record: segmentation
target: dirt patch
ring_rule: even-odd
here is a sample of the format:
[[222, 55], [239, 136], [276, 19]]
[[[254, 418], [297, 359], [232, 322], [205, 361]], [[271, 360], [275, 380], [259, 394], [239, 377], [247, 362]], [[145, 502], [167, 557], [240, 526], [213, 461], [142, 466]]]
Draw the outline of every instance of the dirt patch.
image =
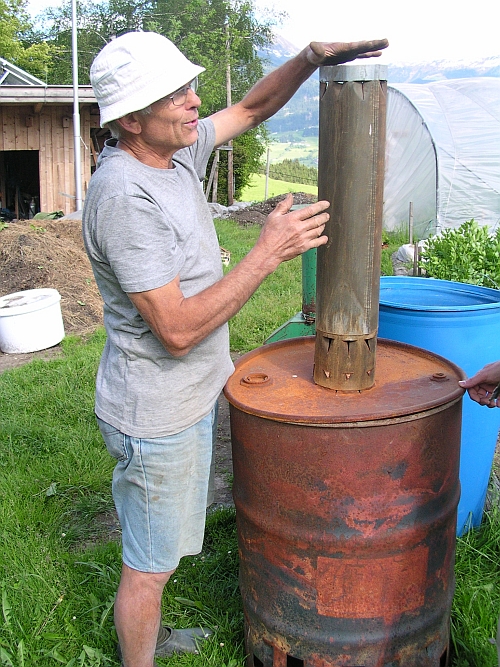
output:
[[61, 294], [61, 307], [66, 334], [86, 335], [102, 323], [102, 301], [94, 279], [90, 263], [85, 252], [81, 231], [81, 222], [76, 220], [30, 221], [13, 222], [0, 232], [0, 296], [24, 290], [53, 287]]
[[[256, 224], [262, 226], [265, 222], [267, 217], [280, 201], [284, 200], [287, 195], [279, 195], [262, 202], [258, 203], [246, 208], [231, 214], [231, 219], [236, 220], [239, 224], [244, 225]], [[293, 205], [310, 204], [317, 201], [317, 197], [313, 195], [305, 193], [293, 193]]]

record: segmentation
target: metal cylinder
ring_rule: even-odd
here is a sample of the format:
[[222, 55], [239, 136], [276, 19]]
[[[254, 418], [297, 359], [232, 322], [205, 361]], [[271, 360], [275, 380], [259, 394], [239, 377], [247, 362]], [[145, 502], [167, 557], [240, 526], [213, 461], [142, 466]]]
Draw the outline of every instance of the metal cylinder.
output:
[[378, 321], [378, 290], [380, 271], [384, 173], [387, 78], [387, 67], [374, 65], [322, 67], [320, 71], [320, 104], [318, 198], [330, 201], [330, 219], [324, 230], [330, 241], [318, 249], [315, 370], [313, 379], [322, 386], [339, 390], [358, 390], [370, 388], [375, 380], [376, 341]]
[[377, 384], [367, 393], [335, 392], [313, 383], [314, 337], [275, 342], [242, 357], [224, 391], [230, 403], [234, 474], [234, 499], [236, 504], [240, 561], [240, 585], [245, 613], [246, 667], [443, 667], [448, 664], [449, 618], [454, 586], [453, 575], [460, 439], [461, 389], [456, 382], [465, 376], [454, 364], [422, 349], [379, 339]]
[[316, 280], [317, 258], [317, 248], [312, 248], [301, 255], [302, 265], [302, 313], [305, 321], [311, 324], [315, 322], [316, 302]]

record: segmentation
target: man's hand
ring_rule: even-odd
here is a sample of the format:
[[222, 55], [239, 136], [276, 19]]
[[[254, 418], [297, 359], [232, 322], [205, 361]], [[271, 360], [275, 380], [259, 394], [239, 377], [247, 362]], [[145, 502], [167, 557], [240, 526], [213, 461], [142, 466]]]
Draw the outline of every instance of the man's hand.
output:
[[497, 399], [492, 399], [491, 395], [497, 385], [500, 381], [500, 360], [486, 365], [473, 376], [465, 381], [460, 381], [459, 385], [467, 390], [471, 399], [480, 404], [491, 408], [496, 407], [500, 407], [500, 397]]
[[390, 44], [386, 38], [381, 40], [366, 41], [343, 43], [345, 42], [333, 42], [329, 43], [319, 42], [310, 42], [307, 58], [310, 63], [317, 66], [326, 65], [336, 65], [352, 61], [358, 58], [366, 58], [377, 57], [381, 55], [381, 51], [386, 48]]
[[322, 234], [330, 215], [324, 211], [331, 205], [326, 201], [321, 201], [301, 209], [290, 212], [294, 197], [289, 193], [286, 198], [278, 204], [268, 217], [255, 247], [256, 252], [261, 253], [263, 265], [268, 265], [270, 271], [274, 271], [281, 262], [289, 260], [310, 249], [327, 243], [328, 238]]

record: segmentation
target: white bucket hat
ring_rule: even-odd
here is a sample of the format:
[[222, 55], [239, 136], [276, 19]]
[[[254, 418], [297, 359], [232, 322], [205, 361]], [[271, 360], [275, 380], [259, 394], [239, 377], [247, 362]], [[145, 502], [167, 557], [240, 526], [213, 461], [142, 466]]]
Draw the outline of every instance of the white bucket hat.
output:
[[101, 128], [110, 121], [115, 120], [129, 113], [142, 109], [173, 92], [199, 75], [205, 69], [190, 62], [171, 41], [157, 33], [151, 32], [133, 32], [127, 33], [108, 43], [95, 58], [90, 70], [90, 79], [100, 110]]

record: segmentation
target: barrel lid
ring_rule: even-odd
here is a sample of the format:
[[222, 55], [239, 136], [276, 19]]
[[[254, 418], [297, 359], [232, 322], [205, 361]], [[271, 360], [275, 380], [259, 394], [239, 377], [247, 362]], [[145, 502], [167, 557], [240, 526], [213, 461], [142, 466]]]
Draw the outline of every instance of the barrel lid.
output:
[[459, 399], [465, 393], [457, 381], [465, 379], [465, 374], [458, 366], [440, 356], [420, 348], [384, 339], [378, 339], [377, 346], [375, 385], [371, 389], [353, 392], [343, 392], [328, 389], [315, 384], [313, 378], [315, 337], [303, 337], [268, 344], [245, 355], [237, 362], [235, 372], [228, 381], [224, 391], [226, 397], [233, 406], [244, 412], [276, 421], [310, 424], [332, 424], [361, 422], [407, 416], [436, 408]]
[[56, 289], [50, 288], [39, 288], [35, 289], [21, 291], [0, 297], [0, 316], [11, 316], [21, 314], [48, 307], [54, 303], [59, 302], [61, 298], [59, 293]]

